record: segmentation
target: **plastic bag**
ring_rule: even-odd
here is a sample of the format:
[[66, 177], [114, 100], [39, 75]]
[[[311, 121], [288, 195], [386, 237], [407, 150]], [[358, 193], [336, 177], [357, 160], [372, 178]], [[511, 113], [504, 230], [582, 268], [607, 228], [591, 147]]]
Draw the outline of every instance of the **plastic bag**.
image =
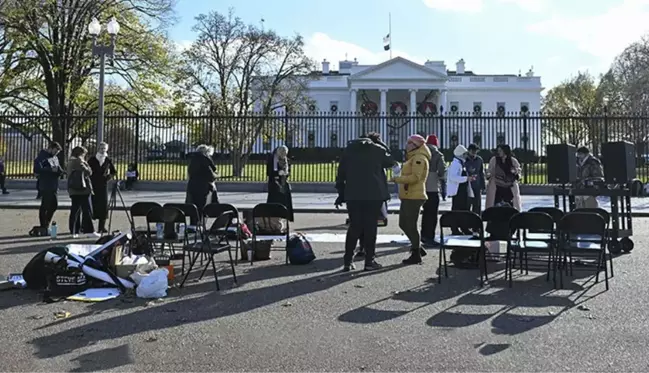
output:
[[140, 298], [161, 298], [167, 296], [168, 278], [168, 270], [165, 268], [160, 268], [153, 271], [146, 276], [143, 277], [136, 289], [136, 295]]

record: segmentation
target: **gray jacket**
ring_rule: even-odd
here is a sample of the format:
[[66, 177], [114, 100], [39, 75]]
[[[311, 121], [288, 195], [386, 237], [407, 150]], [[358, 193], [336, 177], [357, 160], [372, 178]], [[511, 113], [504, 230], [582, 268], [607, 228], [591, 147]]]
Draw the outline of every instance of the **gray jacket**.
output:
[[427, 145], [431, 153], [431, 157], [429, 167], [429, 172], [428, 177], [426, 181], [426, 189], [427, 193], [436, 192], [440, 192], [440, 181], [445, 178], [446, 169], [446, 165], [443, 154], [439, 150], [438, 148], [432, 145]]

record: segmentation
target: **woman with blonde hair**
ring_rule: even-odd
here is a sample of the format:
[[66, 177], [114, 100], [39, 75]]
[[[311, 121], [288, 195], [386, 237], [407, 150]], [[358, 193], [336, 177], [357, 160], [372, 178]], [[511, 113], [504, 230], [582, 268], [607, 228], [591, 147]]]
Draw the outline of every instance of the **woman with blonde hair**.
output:
[[[202, 144], [197, 147], [196, 151], [191, 157], [188, 167], [188, 180], [186, 192], [186, 203], [194, 204], [198, 209], [200, 213], [208, 203], [208, 199], [211, 193], [212, 197], [209, 201], [218, 203], [216, 186], [216, 182], [218, 175], [212, 157], [214, 150], [212, 147]], [[198, 222], [191, 222], [192, 226]]]
[[71, 156], [68, 161], [67, 169], [68, 187], [68, 191], [71, 201], [71, 206], [69, 218], [69, 230], [75, 239], [81, 232], [88, 234], [91, 237], [98, 237], [101, 235], [95, 232], [92, 219], [91, 196], [93, 192], [91, 180], [92, 171], [85, 159], [87, 151], [84, 147], [78, 146], [71, 150]]

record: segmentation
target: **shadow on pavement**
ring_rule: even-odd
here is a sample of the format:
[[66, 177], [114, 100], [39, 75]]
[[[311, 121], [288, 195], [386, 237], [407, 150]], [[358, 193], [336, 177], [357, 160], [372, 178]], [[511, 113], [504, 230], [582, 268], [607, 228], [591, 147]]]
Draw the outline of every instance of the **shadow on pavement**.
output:
[[132, 364], [134, 363], [133, 355], [128, 344], [125, 344], [120, 346], [112, 348], [108, 348], [101, 350], [85, 354], [71, 360], [73, 362], [77, 362], [79, 366], [70, 372], [89, 372], [104, 371]]
[[[168, 329], [182, 324], [197, 323], [242, 313], [281, 302], [307, 294], [323, 291], [351, 280], [382, 273], [403, 267], [395, 264], [374, 272], [338, 273], [324, 274], [273, 286], [240, 291], [236, 289], [220, 293], [213, 292], [213, 281], [198, 284], [182, 292], [183, 297], [174, 302], [165, 302], [164, 307], [150, 307], [137, 310], [127, 315], [122, 315], [76, 327], [54, 334], [37, 338], [30, 342], [38, 349], [35, 355], [39, 358], [59, 356], [105, 339], [114, 339], [143, 332]], [[277, 269], [286, 271], [285, 276], [294, 275], [293, 271], [296, 267], [283, 265]], [[208, 292], [200, 297], [185, 297], [185, 295]], [[114, 302], [106, 302], [102, 307], [114, 306]], [[129, 328], [115, 328], [115, 325], [129, 325]]]

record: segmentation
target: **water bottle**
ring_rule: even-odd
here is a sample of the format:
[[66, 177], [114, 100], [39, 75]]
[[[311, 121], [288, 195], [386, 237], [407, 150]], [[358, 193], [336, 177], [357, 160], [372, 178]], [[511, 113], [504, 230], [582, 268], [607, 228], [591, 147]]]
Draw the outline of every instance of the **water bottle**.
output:
[[164, 237], [164, 224], [162, 223], [157, 223], [156, 226], [156, 238], [162, 240]]
[[58, 229], [57, 224], [56, 222], [52, 222], [50, 229], [50, 233], [51, 239], [56, 239], [57, 237], [57, 231]]
[[185, 223], [180, 223], [178, 226], [178, 237], [181, 241], [182, 240], [185, 238], [185, 234], [186, 228]]

